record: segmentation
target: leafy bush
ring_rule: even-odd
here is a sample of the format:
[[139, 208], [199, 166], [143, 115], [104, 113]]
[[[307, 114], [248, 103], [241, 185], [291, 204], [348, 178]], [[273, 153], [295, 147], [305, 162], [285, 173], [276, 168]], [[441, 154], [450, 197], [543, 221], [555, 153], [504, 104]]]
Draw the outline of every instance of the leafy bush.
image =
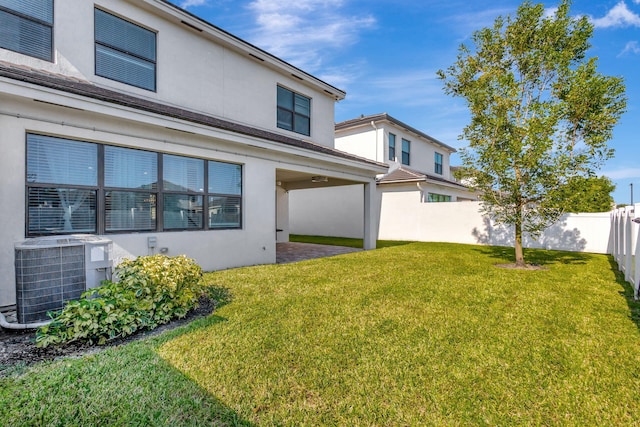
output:
[[175, 318], [182, 318], [197, 305], [199, 297], [206, 293], [202, 280], [202, 270], [193, 260], [184, 256], [168, 257], [164, 255], [153, 255], [124, 261], [115, 268], [116, 281], [104, 281], [102, 286], [88, 290], [79, 300], [69, 302], [61, 311], [50, 315], [53, 320], [50, 324], [39, 328], [36, 335], [36, 342], [39, 347], [70, 342], [78, 340], [86, 340], [92, 343], [103, 344], [112, 339], [129, 335], [140, 329], [152, 329]]

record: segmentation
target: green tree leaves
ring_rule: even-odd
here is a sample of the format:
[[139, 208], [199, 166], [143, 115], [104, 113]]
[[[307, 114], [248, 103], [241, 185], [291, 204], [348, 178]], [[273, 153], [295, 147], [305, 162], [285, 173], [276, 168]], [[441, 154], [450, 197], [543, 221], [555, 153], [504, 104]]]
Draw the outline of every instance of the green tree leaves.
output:
[[569, 15], [570, 1], [563, 0], [552, 16], [547, 16], [543, 5], [525, 1], [518, 9], [516, 16], [498, 17], [491, 28], [484, 28], [472, 34], [473, 48], [462, 45], [455, 63], [446, 70], [438, 72], [447, 94], [466, 99], [472, 118], [461, 135], [470, 144], [460, 152], [463, 163], [463, 176], [479, 194], [484, 210], [499, 222], [515, 226], [516, 262], [523, 266], [522, 233], [526, 232], [535, 237], [558, 218], [567, 208], [552, 196], [578, 179], [591, 177], [614, 152], [606, 144], [612, 136], [613, 128], [626, 108], [625, 86], [621, 78], [605, 76], [597, 72], [597, 58], [586, 58], [593, 29], [586, 17], [574, 18]]

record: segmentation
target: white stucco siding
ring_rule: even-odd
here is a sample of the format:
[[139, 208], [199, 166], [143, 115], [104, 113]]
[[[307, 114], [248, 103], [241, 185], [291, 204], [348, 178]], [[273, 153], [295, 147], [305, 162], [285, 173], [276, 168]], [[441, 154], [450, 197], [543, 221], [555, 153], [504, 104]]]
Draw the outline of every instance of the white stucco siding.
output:
[[[397, 163], [401, 165], [402, 159], [402, 139], [410, 140], [410, 163], [408, 167], [421, 172], [441, 177], [445, 179], [451, 179], [449, 169], [449, 165], [450, 151], [432, 143], [417, 135], [394, 126], [388, 126], [385, 130], [385, 134], [392, 133], [396, 135], [396, 153]], [[443, 174], [439, 175], [435, 173], [435, 153], [437, 152], [443, 155]], [[384, 143], [388, 145], [388, 138]]]
[[[276, 187], [276, 171], [282, 168], [308, 175], [330, 175], [332, 180], [350, 180], [358, 182], [373, 182], [373, 176], [383, 168], [363, 165], [359, 162], [326, 155], [295, 147], [139, 111], [94, 100], [41, 90], [15, 82], [0, 80], [0, 148], [3, 154], [0, 158], [0, 195], [4, 209], [0, 209], [0, 274], [3, 280], [0, 284], [0, 306], [15, 304], [14, 244], [25, 240], [25, 203], [26, 133], [35, 133], [109, 145], [114, 145], [241, 164], [243, 168], [242, 229], [173, 232], [109, 233], [105, 236], [113, 241], [115, 260], [158, 252], [163, 247], [168, 255], [184, 254], [195, 259], [205, 270], [211, 270], [275, 262], [276, 227], [289, 229], [288, 218], [284, 215], [282, 224], [276, 223], [278, 209], [287, 209], [288, 193], [280, 193], [282, 206], [277, 206]], [[149, 248], [147, 240], [150, 236], [156, 237], [158, 243], [153, 251]], [[35, 101], [34, 98], [75, 107], [71, 108]]]
[[[335, 148], [369, 159], [387, 163], [392, 166], [398, 166], [402, 164], [402, 144], [403, 139], [410, 142], [410, 163], [408, 167], [417, 171], [441, 177], [448, 180], [452, 179], [450, 172], [450, 159], [451, 151], [413, 133], [396, 126], [392, 123], [386, 122], [376, 122], [375, 126], [368, 124], [336, 131]], [[395, 160], [389, 160], [389, 134], [395, 134]], [[443, 159], [442, 166], [442, 174], [435, 174], [435, 152], [442, 154]]]
[[[504, 246], [513, 246], [514, 237], [512, 228], [497, 224], [480, 212], [480, 202], [422, 203], [420, 193], [415, 185], [378, 186], [376, 205], [378, 211], [374, 217], [377, 222], [378, 239], [435, 242], [447, 242]], [[362, 217], [358, 208], [363, 197], [362, 186], [345, 187], [291, 192], [290, 201], [291, 232], [297, 234], [362, 238]], [[581, 252], [607, 253], [610, 249], [610, 213], [580, 213], [564, 215], [537, 239], [525, 236], [524, 247]]]
[[342, 151], [348, 152], [361, 157], [380, 162], [386, 162], [385, 151], [384, 147], [385, 143], [384, 131], [381, 129], [376, 130], [371, 125], [366, 127], [360, 127], [356, 129], [337, 133], [335, 139], [335, 148]]
[[[181, 23], [179, 15], [169, 7], [155, 1], [100, 0], [95, 2], [69, 1], [54, 1], [54, 62], [41, 60], [0, 48], [0, 60], [87, 80], [102, 86], [161, 102], [179, 106], [255, 127], [309, 140], [333, 148], [334, 97], [324, 92], [323, 88], [311, 82], [312, 78], [300, 72], [305, 81], [291, 77], [292, 73], [272, 64], [254, 59], [240, 47], [241, 42], [230, 38], [236, 44], [224, 43], [206, 32], [198, 32]], [[94, 6], [155, 32], [157, 36], [156, 91], [147, 90], [95, 75]], [[306, 136], [276, 128], [276, 87], [278, 83], [312, 99], [311, 136]]]
[[320, 188], [291, 191], [289, 199], [290, 223], [290, 233], [295, 234], [363, 238], [363, 227], [364, 207], [363, 200], [364, 194], [363, 185], [352, 185], [350, 186]]

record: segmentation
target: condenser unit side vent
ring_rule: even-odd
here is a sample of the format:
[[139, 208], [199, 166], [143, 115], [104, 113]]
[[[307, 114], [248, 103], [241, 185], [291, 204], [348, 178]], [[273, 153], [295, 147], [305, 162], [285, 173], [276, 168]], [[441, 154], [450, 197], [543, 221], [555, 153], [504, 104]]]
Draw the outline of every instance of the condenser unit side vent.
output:
[[29, 323], [48, 320], [47, 312], [61, 310], [68, 301], [79, 299], [82, 293], [88, 289], [99, 285], [100, 281], [110, 277], [111, 269], [110, 253], [111, 241], [94, 236], [74, 235], [72, 236], [52, 236], [30, 239], [15, 245], [16, 301], [18, 323]]

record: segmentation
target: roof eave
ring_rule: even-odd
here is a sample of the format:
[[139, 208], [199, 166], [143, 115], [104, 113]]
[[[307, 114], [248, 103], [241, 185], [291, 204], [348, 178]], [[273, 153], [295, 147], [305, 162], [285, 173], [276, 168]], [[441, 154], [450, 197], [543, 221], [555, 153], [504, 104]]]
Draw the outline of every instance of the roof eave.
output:
[[[291, 76], [307, 85], [318, 87], [328, 96], [337, 101], [343, 100], [346, 96], [346, 92], [314, 76], [291, 64], [260, 48], [199, 17], [167, 0], [142, 0], [148, 6], [175, 17], [178, 21], [195, 31], [205, 33], [223, 45], [237, 52], [241, 52], [261, 63], [286, 75]], [[130, 0], [139, 6], [141, 0]]]

